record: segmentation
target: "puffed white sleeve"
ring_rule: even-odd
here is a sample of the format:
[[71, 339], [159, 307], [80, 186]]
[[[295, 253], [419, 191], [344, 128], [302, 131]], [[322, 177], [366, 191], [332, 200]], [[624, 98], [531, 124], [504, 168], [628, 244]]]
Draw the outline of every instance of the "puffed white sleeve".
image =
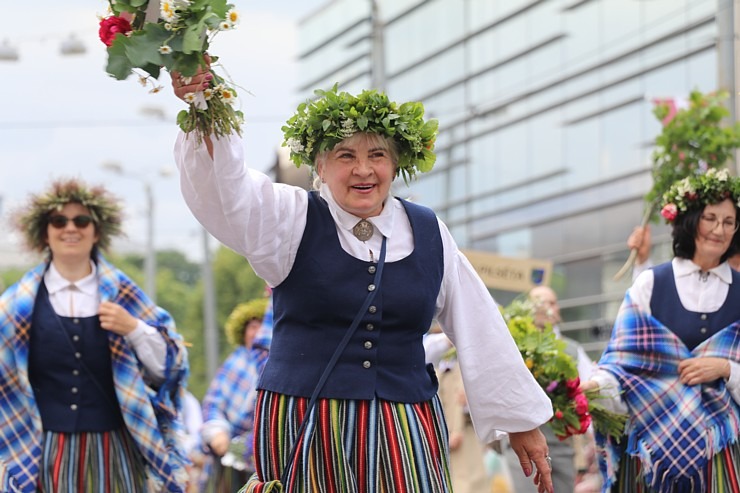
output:
[[444, 247], [444, 275], [441, 288], [437, 301], [437, 320], [456, 348], [473, 425], [479, 438], [487, 443], [500, 439], [508, 432], [529, 431], [547, 422], [553, 415], [552, 404], [525, 364], [494, 299], [466, 257], [460, 252], [445, 225], [439, 221]]
[[232, 135], [221, 138], [211, 137], [213, 145], [213, 159], [209, 154], [204, 143], [199, 143], [194, 136], [180, 132], [175, 145], [175, 160], [180, 173], [180, 187], [186, 203], [199, 222], [220, 242], [248, 259], [255, 272], [272, 287], [283, 281], [291, 269], [306, 223], [307, 195], [303, 189], [283, 184], [275, 184], [264, 174], [246, 167], [244, 163], [243, 142], [238, 136]]

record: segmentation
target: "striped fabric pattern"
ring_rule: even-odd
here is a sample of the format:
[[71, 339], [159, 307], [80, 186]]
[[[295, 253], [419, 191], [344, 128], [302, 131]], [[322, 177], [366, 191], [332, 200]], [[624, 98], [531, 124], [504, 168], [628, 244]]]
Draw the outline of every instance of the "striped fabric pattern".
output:
[[43, 468], [40, 472], [39, 483], [39, 493], [144, 493], [145, 471], [142, 458], [128, 433], [124, 429], [100, 433], [57, 433], [49, 431], [44, 432], [44, 444], [42, 460]]
[[[130, 279], [99, 255], [97, 260], [100, 301], [111, 301], [122, 306], [135, 317], [156, 328], [167, 342], [167, 357], [165, 369], [165, 382], [156, 390], [148, 386], [144, 380], [141, 365], [123, 337], [109, 332], [109, 347], [111, 351], [115, 389], [128, 430], [147, 464], [148, 487], [151, 492], [181, 492], [187, 476], [184, 466], [187, 462], [181, 443], [182, 426], [176, 418], [188, 373], [188, 363], [182, 339], [175, 329], [174, 322], [166, 311], [156, 306]], [[28, 377], [28, 360], [30, 329], [36, 294], [48, 265], [46, 261], [25, 274], [20, 281], [6, 290], [0, 298], [0, 423], [0, 463], [0, 478], [8, 478], [0, 487], [8, 488], [11, 475], [22, 492], [35, 492], [42, 452], [42, 425]]]
[[[740, 322], [736, 322], [718, 332], [690, 351], [674, 333], [653, 317], [641, 311], [632, 301], [628, 292], [618, 314], [611, 339], [599, 363], [600, 368], [606, 369], [617, 378], [630, 413], [626, 429], [627, 438], [626, 453], [641, 460], [641, 477], [651, 490], [662, 492], [687, 491], [708, 491], [706, 471], [711, 458], [737, 442], [740, 429], [740, 408], [731, 396], [723, 379], [701, 385], [684, 385], [679, 380], [678, 365], [682, 360], [693, 357], [717, 357], [740, 362]], [[621, 448], [597, 433], [597, 441], [604, 449], [601, 465], [607, 490], [614, 481], [620, 466]]]
[[320, 491], [330, 493], [448, 493], [452, 491], [448, 459], [448, 436], [440, 401], [436, 396], [428, 402], [414, 403], [400, 403], [381, 400], [363, 401], [331, 399], [320, 399], [315, 409], [308, 417], [309, 423], [298, 443], [299, 453], [285, 475], [287, 485], [279, 484], [298, 431], [305, 416], [308, 400], [260, 390], [255, 417], [255, 452], [257, 463], [257, 472], [242, 490], [246, 493], [259, 493], [285, 491], [289, 493], [306, 493]]

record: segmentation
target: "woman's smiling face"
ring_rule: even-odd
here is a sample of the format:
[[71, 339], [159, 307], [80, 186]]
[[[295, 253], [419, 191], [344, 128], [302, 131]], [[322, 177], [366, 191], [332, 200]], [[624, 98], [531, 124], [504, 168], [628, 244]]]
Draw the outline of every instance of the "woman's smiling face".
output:
[[55, 227], [50, 224], [46, 225], [47, 243], [52, 253], [53, 258], [58, 260], [89, 259], [93, 248], [99, 239], [95, 224], [91, 222], [83, 227], [77, 227], [72, 219], [78, 216], [91, 216], [89, 210], [81, 204], [71, 202], [66, 204], [60, 211], [53, 212], [50, 216], [64, 216], [68, 219], [66, 225], [60, 228]]
[[337, 204], [347, 212], [361, 218], [366, 218], [379, 215], [388, 196], [392, 182], [395, 176], [395, 165], [392, 153], [382, 138], [360, 133], [342, 141], [335, 148], [317, 160], [317, 171], [322, 181], [327, 184]]
[[729, 248], [737, 227], [736, 209], [734, 204], [729, 198], [719, 203], [706, 205], [699, 220], [695, 242], [696, 247], [695, 258], [712, 258], [714, 263], [719, 264], [719, 260]]

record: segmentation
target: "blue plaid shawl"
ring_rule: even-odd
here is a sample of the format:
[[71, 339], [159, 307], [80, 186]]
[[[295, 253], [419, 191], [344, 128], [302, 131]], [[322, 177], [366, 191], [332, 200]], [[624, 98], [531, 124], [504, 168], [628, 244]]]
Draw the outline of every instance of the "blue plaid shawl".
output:
[[215, 420], [228, 423], [231, 427], [230, 434], [231, 438], [242, 437], [246, 446], [244, 460], [249, 470], [255, 470], [252, 446], [252, 439], [254, 415], [257, 394], [256, 390], [259, 377], [266, 362], [272, 338], [272, 303], [270, 302], [263, 319], [262, 325], [250, 350], [242, 345], [235, 349], [224, 362], [211, 382], [203, 400], [203, 414], [204, 422]]
[[[730, 395], [723, 378], [707, 384], [690, 386], [680, 383], [678, 375], [678, 363], [690, 357], [714, 356], [740, 362], [740, 321], [729, 325], [690, 351], [674, 333], [653, 317], [640, 310], [631, 300], [628, 292], [619, 311], [610, 341], [599, 363], [600, 367], [611, 372], [619, 382], [630, 417], [626, 426], [626, 452], [640, 460], [645, 481], [654, 491], [705, 491], [706, 467], [710, 458], [737, 440], [740, 427], [740, 408]], [[615, 481], [622, 448], [597, 432], [597, 442], [603, 449], [600, 465], [604, 476], [604, 491], [608, 491]]]
[[[167, 342], [167, 356], [165, 370], [165, 381], [157, 390], [147, 386], [142, 377], [142, 368], [133, 351], [123, 337], [111, 332], [109, 338], [115, 388], [125, 423], [146, 462], [148, 492], [182, 492], [186, 474], [184, 466], [187, 462], [181, 447], [181, 426], [175, 418], [180, 409], [182, 392], [188, 375], [188, 362], [181, 336], [176, 332], [173, 321], [167, 312], [157, 306], [126, 276], [107, 262], [101, 255], [97, 258], [99, 294], [102, 301], [111, 301], [120, 305], [135, 317], [158, 329]], [[28, 360], [30, 331], [35, 298], [49, 262], [45, 262], [25, 274], [20, 281], [6, 290], [0, 298], [0, 492], [35, 492], [42, 449], [42, 424], [28, 376]]]

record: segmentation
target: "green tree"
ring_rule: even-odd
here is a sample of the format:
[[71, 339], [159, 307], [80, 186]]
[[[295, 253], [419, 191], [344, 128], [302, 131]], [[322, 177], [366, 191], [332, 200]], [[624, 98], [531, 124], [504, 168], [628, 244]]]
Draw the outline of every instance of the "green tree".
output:
[[[226, 339], [223, 329], [226, 319], [237, 304], [265, 295], [265, 283], [254, 272], [245, 258], [222, 245], [215, 253], [212, 264], [216, 305], [216, 323], [219, 336], [219, 363], [223, 361], [233, 350]], [[183, 328], [183, 334], [188, 333], [187, 340], [192, 344], [189, 349], [191, 375], [189, 387], [194, 396], [201, 398], [210, 382], [208, 381], [204, 346], [205, 337], [204, 328], [204, 289], [202, 278], [193, 292], [193, 296], [185, 318], [190, 325], [187, 329]]]

